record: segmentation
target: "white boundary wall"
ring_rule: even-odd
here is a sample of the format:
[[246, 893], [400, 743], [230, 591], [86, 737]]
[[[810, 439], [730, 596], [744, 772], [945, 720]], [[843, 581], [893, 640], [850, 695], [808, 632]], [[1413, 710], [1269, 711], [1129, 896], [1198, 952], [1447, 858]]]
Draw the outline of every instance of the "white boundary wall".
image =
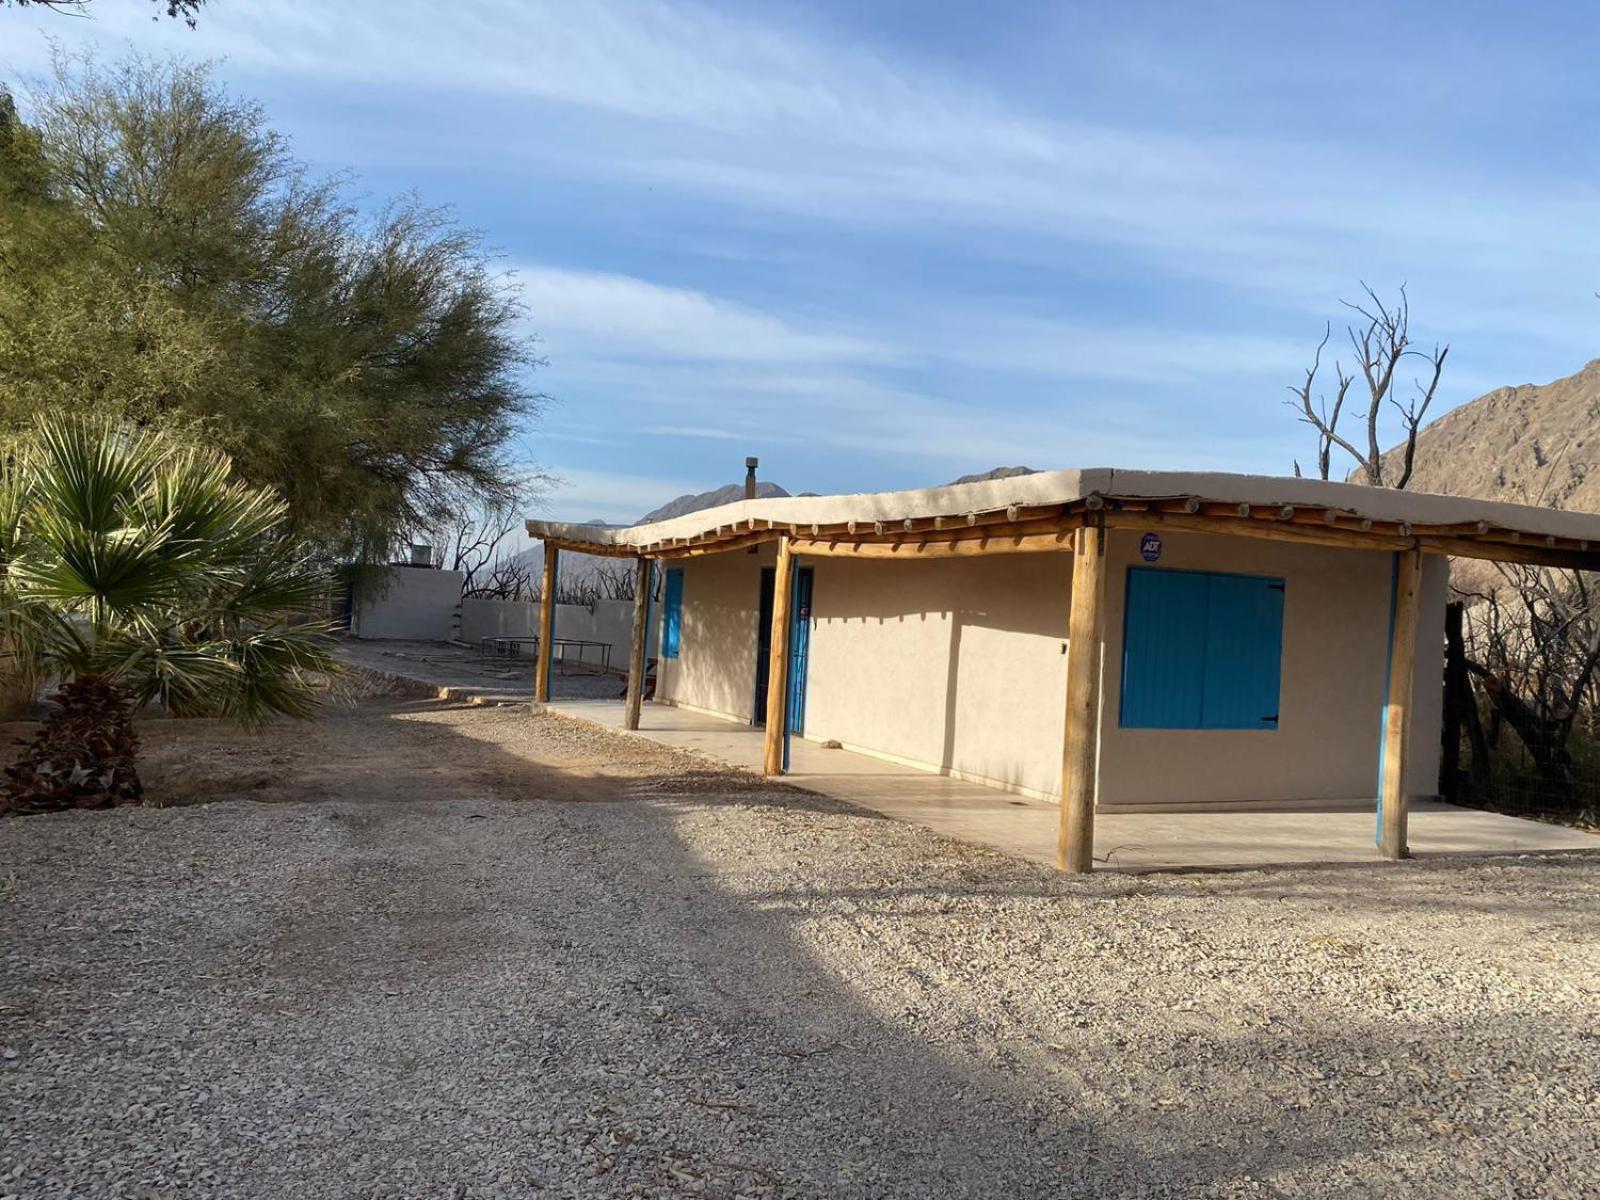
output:
[[437, 641], [448, 641], [452, 638], [464, 575], [458, 571], [403, 567], [389, 567], [383, 573], [383, 579], [360, 592], [353, 610], [351, 632], [357, 638]]
[[[361, 639], [391, 639], [447, 642], [455, 638], [475, 647], [484, 636], [531, 636], [538, 627], [540, 603], [461, 597], [462, 572], [420, 568], [388, 567], [385, 582], [362, 597], [355, 610], [351, 633]], [[605, 600], [592, 606], [559, 604], [555, 616], [556, 638], [602, 642], [610, 646], [610, 665], [625, 671], [631, 639], [633, 602]], [[654, 604], [647, 642], [647, 656], [654, 656], [658, 640], [659, 604]], [[583, 661], [597, 663], [599, 652], [591, 648], [582, 655]]]
[[461, 600], [460, 640], [476, 645], [481, 638], [496, 636], [531, 636], [535, 630], [538, 605], [532, 602], [479, 598], [466, 598]]

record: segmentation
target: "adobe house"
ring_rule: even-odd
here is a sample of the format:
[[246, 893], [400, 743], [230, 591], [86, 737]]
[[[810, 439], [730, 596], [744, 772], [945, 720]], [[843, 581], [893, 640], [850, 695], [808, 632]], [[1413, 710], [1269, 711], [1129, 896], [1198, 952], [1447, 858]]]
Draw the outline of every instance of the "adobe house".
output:
[[[547, 590], [561, 549], [635, 558], [643, 581], [655, 562], [665, 571], [655, 701], [765, 727], [766, 773], [783, 773], [789, 739], [835, 740], [847, 749], [1062, 803], [1057, 865], [1073, 873], [1091, 869], [1095, 812], [1375, 803], [1380, 852], [1404, 858], [1408, 802], [1436, 794], [1442, 717], [1442, 649], [1449, 555], [1600, 570], [1600, 516], [1303, 479], [1094, 469], [1061, 471], [907, 492], [749, 500], [625, 530], [529, 520], [528, 533], [545, 541]], [[638, 729], [648, 588], [639, 589], [625, 727]], [[548, 657], [541, 649], [537, 699], [548, 700]]]

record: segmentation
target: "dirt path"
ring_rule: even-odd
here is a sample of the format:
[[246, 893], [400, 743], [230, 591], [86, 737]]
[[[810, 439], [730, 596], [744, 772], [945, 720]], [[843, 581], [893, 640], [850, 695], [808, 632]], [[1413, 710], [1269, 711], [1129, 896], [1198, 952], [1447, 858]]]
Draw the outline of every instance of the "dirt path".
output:
[[1520, 860], [1372, 869], [1076, 881], [627, 738], [524, 711], [378, 699], [251, 740], [202, 723], [151, 723], [149, 787], [180, 806], [0, 822], [0, 1196], [256, 1197], [501, 1196], [1589, 1196], [1599, 1193], [1600, 875], [1592, 862]]

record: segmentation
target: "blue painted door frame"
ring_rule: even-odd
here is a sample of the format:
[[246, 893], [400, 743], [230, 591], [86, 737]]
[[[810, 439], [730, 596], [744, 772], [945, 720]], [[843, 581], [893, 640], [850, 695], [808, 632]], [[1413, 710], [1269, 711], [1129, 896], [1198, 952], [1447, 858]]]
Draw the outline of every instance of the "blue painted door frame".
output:
[[[788, 757], [788, 733], [803, 733], [809, 652], [810, 613], [814, 584], [813, 567], [798, 567], [795, 572], [790, 610], [789, 657], [786, 695], [785, 763]], [[762, 569], [758, 602], [758, 630], [757, 663], [752, 725], [764, 726], [770, 714], [766, 710], [770, 668], [771, 628], [776, 573], [774, 567]]]
[[814, 568], [800, 567], [795, 572], [790, 612], [789, 653], [783, 750], [783, 770], [789, 770], [791, 735], [804, 732], [810, 625], [814, 586]]

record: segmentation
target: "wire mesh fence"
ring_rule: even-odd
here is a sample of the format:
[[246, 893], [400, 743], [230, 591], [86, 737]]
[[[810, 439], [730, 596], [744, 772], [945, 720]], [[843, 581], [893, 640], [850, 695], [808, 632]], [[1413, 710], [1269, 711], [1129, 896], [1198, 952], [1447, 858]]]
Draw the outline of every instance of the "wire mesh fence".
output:
[[1488, 741], [1487, 752], [1479, 762], [1469, 745], [1463, 745], [1456, 780], [1445, 782], [1446, 798], [1457, 803], [1535, 819], [1600, 829], [1600, 763], [1596, 756], [1597, 745], [1591, 737], [1574, 730], [1569, 751], [1570, 760], [1559, 772], [1543, 771], [1530, 753], [1504, 728]]

